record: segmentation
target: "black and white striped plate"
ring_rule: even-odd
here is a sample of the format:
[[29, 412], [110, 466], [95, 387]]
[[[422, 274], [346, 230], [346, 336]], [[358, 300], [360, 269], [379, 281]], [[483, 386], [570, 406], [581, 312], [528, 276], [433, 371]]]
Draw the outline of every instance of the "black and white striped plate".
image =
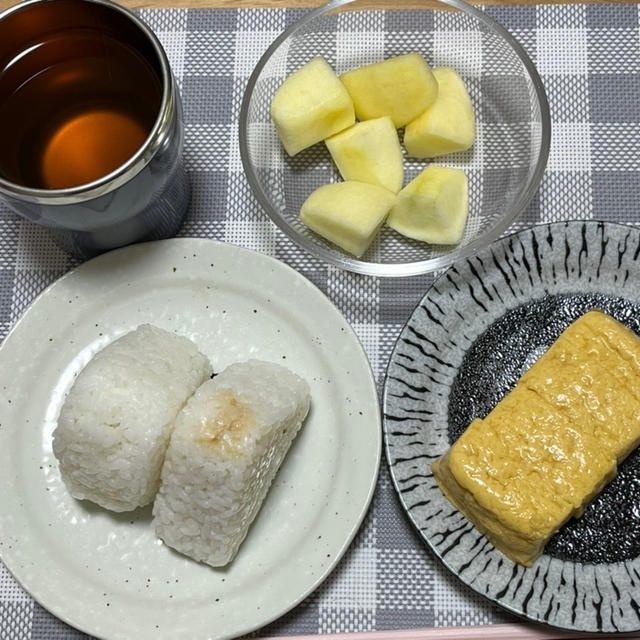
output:
[[587, 632], [626, 632], [640, 630], [640, 449], [621, 465], [617, 476], [587, 508], [582, 518], [567, 523], [547, 545], [544, 555], [529, 569], [516, 564], [497, 551], [444, 497], [430, 473], [430, 463], [445, 452], [475, 417], [484, 417], [570, 323], [592, 307], [602, 309], [640, 334], [640, 229], [624, 225], [587, 221], [542, 225], [511, 235], [448, 270], [431, 287], [402, 330], [390, 359], [384, 390], [384, 427], [388, 462], [402, 505], [428, 545], [449, 569], [474, 590], [520, 616], [565, 629]]

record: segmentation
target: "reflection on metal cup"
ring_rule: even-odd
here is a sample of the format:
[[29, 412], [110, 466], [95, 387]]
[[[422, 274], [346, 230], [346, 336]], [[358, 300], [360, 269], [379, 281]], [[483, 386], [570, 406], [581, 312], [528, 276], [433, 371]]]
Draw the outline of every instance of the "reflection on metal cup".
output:
[[49, 227], [60, 246], [82, 258], [134, 242], [171, 237], [179, 230], [188, 206], [190, 190], [182, 159], [184, 132], [179, 92], [164, 50], [153, 32], [131, 12], [108, 0], [29, 0], [0, 13], [0, 139], [4, 140], [0, 154], [0, 194], [16, 212], [34, 222]]

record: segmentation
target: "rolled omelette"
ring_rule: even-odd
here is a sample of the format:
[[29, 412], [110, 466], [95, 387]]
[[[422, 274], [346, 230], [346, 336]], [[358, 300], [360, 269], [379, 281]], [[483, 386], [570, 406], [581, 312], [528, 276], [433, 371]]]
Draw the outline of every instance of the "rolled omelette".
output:
[[483, 419], [475, 419], [451, 448], [431, 466], [435, 479], [446, 496], [505, 556], [528, 567], [541, 555], [548, 540], [569, 518], [581, 516], [588, 502], [616, 475], [617, 465], [640, 443], [640, 337], [601, 311], [590, 311], [571, 324], [548, 350], [521, 378], [514, 389]]

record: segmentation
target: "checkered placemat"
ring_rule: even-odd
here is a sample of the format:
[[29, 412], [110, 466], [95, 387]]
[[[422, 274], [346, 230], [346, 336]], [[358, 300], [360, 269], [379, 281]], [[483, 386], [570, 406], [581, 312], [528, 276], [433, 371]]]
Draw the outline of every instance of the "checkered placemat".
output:
[[[593, 218], [625, 222], [640, 222], [640, 69], [639, 6], [635, 4], [491, 7], [486, 11], [502, 23], [523, 45], [536, 64], [547, 89], [553, 121], [552, 146], [547, 170], [539, 192], [512, 230], [541, 221]], [[261, 212], [245, 180], [238, 150], [237, 120], [245, 84], [260, 55], [287, 24], [301, 16], [301, 10], [231, 10], [144, 10], [141, 14], [163, 41], [183, 93], [186, 128], [185, 154], [193, 191], [191, 209], [180, 235], [214, 238], [258, 250], [288, 262], [294, 247]], [[509, 621], [511, 617], [462, 585], [434, 559], [401, 511], [384, 462], [372, 507], [356, 539], [337, 568], [317, 591], [286, 616], [260, 631], [261, 635], [332, 632], [451, 625], [485, 624]], [[339, 306], [361, 339], [380, 385], [396, 335], [434, 277], [381, 280], [342, 272], [310, 258], [303, 272]], [[46, 231], [20, 219], [0, 204], [0, 339], [4, 336], [36, 294], [77, 263], [54, 245]], [[84, 637], [35, 604], [0, 564], [0, 639], [52, 640]]]

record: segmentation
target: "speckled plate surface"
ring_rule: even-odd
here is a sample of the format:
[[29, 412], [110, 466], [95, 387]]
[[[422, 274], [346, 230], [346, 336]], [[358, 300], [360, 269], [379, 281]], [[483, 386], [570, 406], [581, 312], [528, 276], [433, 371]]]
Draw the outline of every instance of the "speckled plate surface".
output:
[[[103, 638], [218, 638], [235, 636], [264, 625], [293, 607], [328, 575], [350, 543], [368, 507], [377, 477], [381, 446], [380, 414], [375, 385], [366, 355], [347, 321], [318, 289], [289, 267], [261, 254], [208, 240], [177, 239], [124, 248], [94, 259], [57, 281], [36, 300], [0, 347], [0, 556], [31, 596], [56, 615], [84, 631]], [[118, 336], [146, 321], [192, 338], [218, 371], [231, 362], [256, 357], [284, 364], [310, 382], [313, 410], [293, 445], [238, 556], [227, 569], [218, 570], [196, 563], [170, 550], [154, 537], [150, 525], [151, 507], [119, 515], [71, 498], [63, 485], [51, 449], [51, 436], [63, 398], [75, 375], [96, 351]]]
[[589, 505], [581, 519], [568, 522], [548, 544], [542, 557], [529, 569], [517, 565], [498, 552], [444, 497], [430, 471], [430, 464], [451, 446], [474, 417], [484, 417], [571, 322], [591, 308], [602, 309], [640, 334], [640, 230], [628, 226], [590, 221], [541, 225], [505, 238], [448, 270], [429, 290], [403, 329], [390, 359], [384, 391], [384, 428], [387, 456], [396, 490], [409, 517], [432, 550], [453, 573], [478, 592], [520, 616], [566, 629], [587, 632], [627, 632], [640, 630], [640, 451], [636, 451], [621, 465], [616, 479]]

